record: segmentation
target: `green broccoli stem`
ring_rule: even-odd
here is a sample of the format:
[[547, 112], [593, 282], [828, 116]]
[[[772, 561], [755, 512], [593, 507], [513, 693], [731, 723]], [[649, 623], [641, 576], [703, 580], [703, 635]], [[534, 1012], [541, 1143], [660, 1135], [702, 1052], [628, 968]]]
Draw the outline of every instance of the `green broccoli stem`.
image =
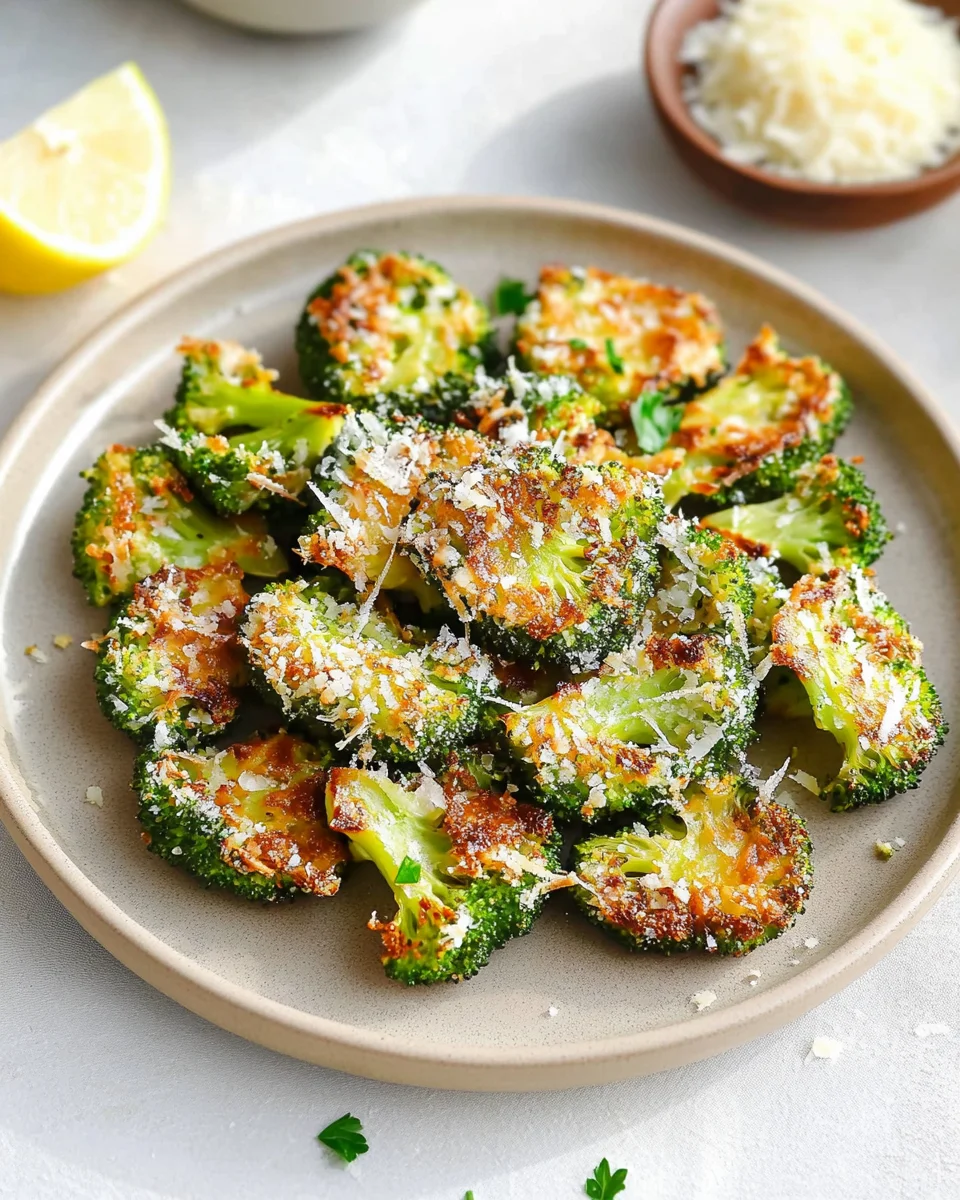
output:
[[824, 508], [821, 503], [805, 504], [791, 493], [781, 497], [757, 504], [737, 505], [705, 518], [703, 522], [711, 528], [727, 530], [753, 543], [768, 557], [774, 557], [789, 563], [802, 573], [807, 573], [824, 558], [823, 547], [834, 548], [850, 544], [853, 540], [844, 523], [843, 514], [832, 505]]
[[290, 419], [302, 416], [310, 409], [317, 409], [317, 402], [288, 395], [263, 384], [244, 386], [216, 376], [198, 381], [199, 386], [187, 386], [182, 412], [187, 421], [206, 435], [215, 435], [228, 428], [247, 426], [265, 430]]
[[343, 425], [344, 418], [341, 406], [331, 406], [334, 410], [333, 415], [323, 415], [324, 406], [313, 403], [306, 411], [289, 417], [283, 421], [232, 436], [228, 440], [231, 448], [256, 452], [265, 447], [271, 451], [276, 451], [285, 457], [301, 457], [304, 462], [315, 462], [334, 440]]
[[[671, 667], [659, 670], [642, 679], [628, 677], [621, 680], [601, 676], [602, 692], [598, 689], [590, 698], [596, 733], [602, 733], [624, 742], [639, 745], [656, 744], [663, 736], [668, 737], [677, 722], [690, 723], [690, 694], [684, 687], [684, 675], [679, 669]], [[674, 719], [673, 709], [679, 700], [681, 706]], [[674, 696], [682, 690], [682, 696]]]
[[162, 526], [153, 530], [153, 537], [163, 553], [165, 560], [179, 564], [201, 566], [210, 561], [212, 551], [221, 548], [230, 553], [245, 572], [263, 577], [275, 577], [287, 570], [288, 565], [284, 554], [271, 538], [265, 546], [262, 538], [254, 538], [241, 523], [221, 518], [195, 504], [184, 504], [170, 497]]
[[659, 873], [661, 866], [656, 844], [636, 836], [622, 834], [617, 837], [596, 837], [590, 839], [591, 851], [606, 860], [616, 858], [623, 861], [618, 862], [618, 870], [625, 875], [646, 875]]

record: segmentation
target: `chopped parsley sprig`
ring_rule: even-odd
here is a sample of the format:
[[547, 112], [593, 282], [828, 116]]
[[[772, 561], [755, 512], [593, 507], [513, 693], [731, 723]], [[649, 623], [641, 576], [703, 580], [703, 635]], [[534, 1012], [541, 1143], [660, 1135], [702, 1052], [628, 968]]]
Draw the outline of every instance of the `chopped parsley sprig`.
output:
[[605, 1156], [594, 1170], [592, 1177], [587, 1179], [584, 1185], [584, 1191], [591, 1200], [611, 1200], [625, 1189], [625, 1182], [628, 1172], [627, 1168], [621, 1168], [611, 1173], [608, 1160]]
[[683, 413], [683, 404], [665, 404], [659, 392], [646, 392], [639, 397], [630, 405], [630, 414], [639, 447], [645, 453], [656, 453], [664, 448], [672, 435], [680, 426]]
[[398, 867], [395, 882], [399, 885], [419, 883], [421, 875], [421, 864], [408, 856], [405, 856]]
[[364, 1135], [361, 1121], [348, 1113], [330, 1123], [317, 1136], [317, 1140], [326, 1146], [345, 1162], [352, 1162], [358, 1157], [368, 1151], [369, 1146]]
[[495, 315], [519, 315], [523, 313], [536, 294], [527, 292], [525, 283], [520, 280], [502, 278], [499, 283], [494, 294], [492, 307]]

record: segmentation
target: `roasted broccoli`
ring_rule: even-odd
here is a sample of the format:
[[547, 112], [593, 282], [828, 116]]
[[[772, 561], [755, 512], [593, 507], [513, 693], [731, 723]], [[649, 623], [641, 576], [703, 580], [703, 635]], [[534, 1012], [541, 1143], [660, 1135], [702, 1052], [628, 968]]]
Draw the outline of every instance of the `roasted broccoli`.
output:
[[653, 636], [624, 653], [610, 656], [601, 674], [578, 684], [568, 684], [543, 701], [504, 714], [507, 743], [536, 799], [564, 820], [579, 817], [589, 822], [629, 813], [649, 820], [680, 803], [682, 790], [694, 778], [727, 770], [739, 763], [752, 737], [757, 687], [744, 651], [728, 631]]
[[803, 908], [812, 884], [811, 846], [803, 823], [795, 813], [765, 797], [738, 775], [704, 780], [686, 793], [682, 817], [686, 832], [681, 838], [648, 831], [641, 826], [583, 841], [574, 850], [575, 871], [580, 881], [573, 894], [588, 918], [631, 949], [668, 953], [696, 949], [722, 954], [745, 954], [789, 929]]
[[331, 827], [348, 837], [355, 857], [373, 862], [393, 892], [399, 911], [389, 920], [371, 919], [370, 928], [382, 934], [383, 961], [387, 976], [409, 985], [468, 979], [487, 963], [492, 952], [510, 939], [528, 932], [540, 911], [545, 893], [572, 881], [558, 871], [558, 840], [549, 815], [537, 806], [519, 803], [475, 760], [455, 761], [440, 780], [427, 776], [404, 783], [391, 781], [385, 773], [347, 768], [332, 769], [327, 787], [327, 809]]
[[594, 396], [584, 391], [576, 380], [567, 375], [541, 375], [520, 370], [511, 356], [503, 377], [491, 376], [481, 369], [468, 402], [456, 415], [457, 419], [483, 434], [512, 447], [522, 442], [545, 441], [555, 443], [560, 451], [568, 456], [582, 446], [592, 445], [600, 435], [612, 445], [610, 435], [598, 429], [595, 420], [603, 411], [602, 403]]
[[705, 297], [600, 270], [550, 265], [542, 269], [537, 293], [517, 322], [515, 345], [519, 366], [538, 373], [570, 375], [603, 404], [599, 425], [629, 426], [631, 404], [651, 388], [666, 393], [674, 400], [708, 385], [725, 367], [722, 337], [717, 311]]
[[375, 586], [414, 593], [425, 609], [443, 602], [441, 593], [429, 584], [398, 543], [399, 533], [414, 503], [418, 489], [429, 471], [440, 462], [451, 468], [464, 467], [484, 453], [485, 439], [467, 430], [452, 428], [441, 430], [410, 418], [381, 418], [369, 411], [350, 415], [329, 454], [320, 461], [311, 489], [320, 509], [311, 516], [299, 540], [299, 555], [308, 563], [340, 569], [363, 595]]
[[98, 653], [95, 674], [97, 697], [102, 711], [116, 727], [144, 743], [152, 743], [157, 747], [200, 744], [220, 734], [235, 717], [240, 703], [236, 688], [246, 682], [247, 666], [237, 635], [237, 623], [248, 598], [242, 584], [242, 573], [235, 563], [193, 569], [168, 566], [135, 585], [133, 597], [124, 605], [107, 634], [87, 645]]
[[327, 756], [305, 742], [283, 731], [218, 750], [180, 751], [170, 749], [146, 752], [138, 761], [134, 784], [139, 796], [139, 815], [148, 849], [198, 877], [207, 886], [222, 887], [250, 900], [276, 900], [302, 892], [327, 897], [339, 891], [341, 873], [349, 858], [346, 842], [328, 827], [324, 804]]
[[493, 360], [492, 328], [486, 308], [468, 291], [454, 282], [443, 268], [417, 255], [364, 251], [355, 254], [310, 295], [296, 332], [301, 376], [316, 399], [375, 408], [387, 403], [405, 412], [443, 420], [467, 398], [478, 365]]
[[653, 587], [657, 563], [653, 539], [663, 509], [658, 485], [649, 477], [626, 471], [617, 464], [580, 466], [556, 460], [547, 447], [520, 446], [516, 451], [492, 446], [486, 457], [466, 470], [436, 470], [423, 485], [404, 540], [425, 574], [436, 576], [458, 616], [476, 626], [478, 638], [505, 658], [538, 663], [555, 662], [580, 672], [598, 667], [605, 653], [628, 642]]
[[285, 395], [271, 386], [276, 373], [263, 368], [259, 355], [233, 342], [184, 339], [178, 347], [185, 360], [175, 405], [166, 415], [160, 440], [198, 493], [218, 512], [229, 517], [255, 507], [273, 507], [278, 499], [295, 500], [303, 489], [317, 461], [338, 432], [349, 409], [341, 404], [322, 404]]
[[445, 627], [432, 642], [417, 630], [401, 627], [385, 597], [361, 605], [326, 580], [297, 580], [270, 585], [249, 603], [241, 633], [258, 686], [281, 706], [285, 714], [325, 740], [336, 740], [336, 749], [356, 751], [362, 761], [377, 754], [395, 762], [434, 761], [473, 738], [485, 724], [488, 700], [497, 693], [491, 661]]
[[733, 543], [712, 531], [703, 529], [672, 515], [661, 523], [657, 536], [661, 545], [662, 567], [657, 586], [646, 612], [654, 632], [692, 634], [701, 631], [723, 629], [731, 633], [746, 653], [748, 624], [754, 616], [755, 592], [750, 561]]
[[870, 573], [853, 566], [848, 570], [835, 569], [822, 579], [809, 575], [799, 580], [772, 623], [772, 660], [775, 666], [789, 668], [802, 683], [810, 699], [816, 724], [833, 735], [843, 749], [844, 761], [837, 775], [820, 788], [834, 812], [879, 802], [918, 785], [920, 776], [947, 732], [938, 695], [921, 667], [921, 643], [912, 636], [906, 623], [870, 579]]
[[734, 372], [686, 404], [678, 430], [670, 438], [670, 449], [683, 451], [682, 461], [672, 469], [664, 484], [665, 501], [671, 508], [691, 492], [707, 498], [716, 508], [766, 500], [793, 489], [799, 469], [827, 453], [849, 419], [853, 403], [844, 381], [817, 357], [791, 358], [781, 349], [776, 333], [766, 325], [748, 349]]
[[76, 518], [72, 536], [75, 576], [85, 585], [91, 603], [102, 606], [130, 595], [138, 581], [168, 565], [193, 568], [235, 560], [248, 573], [273, 579], [287, 569], [286, 559], [260, 518], [250, 515], [228, 521], [214, 515], [195, 501], [184, 477], [157, 447], [140, 448], [112, 445], [83, 476], [89, 484]]
[[755, 504], [737, 505], [702, 518], [701, 524], [728, 536], [749, 555], [787, 562], [802, 574], [823, 574], [834, 567], [869, 566], [879, 557], [891, 536], [874, 494], [858, 467], [828, 454], [817, 462], [799, 467], [792, 490], [779, 497]]

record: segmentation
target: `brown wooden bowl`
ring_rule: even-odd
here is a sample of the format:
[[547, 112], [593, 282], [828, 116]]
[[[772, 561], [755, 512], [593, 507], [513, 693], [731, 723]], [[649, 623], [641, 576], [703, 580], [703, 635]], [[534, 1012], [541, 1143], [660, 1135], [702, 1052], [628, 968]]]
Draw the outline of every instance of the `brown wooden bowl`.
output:
[[[866, 185], [823, 185], [785, 177], [726, 159], [715, 141], [693, 120], [683, 97], [684, 67], [678, 59], [686, 31], [700, 22], [720, 15], [717, 0], [659, 0], [648, 23], [644, 55], [645, 71], [655, 109], [667, 133], [683, 160], [705, 181], [727, 197], [768, 215], [816, 226], [836, 228], [861, 228], [889, 223], [938, 204], [960, 188], [960, 153], [941, 166], [908, 180]], [[951, 16], [960, 17], [960, 0], [937, 0], [936, 6]]]

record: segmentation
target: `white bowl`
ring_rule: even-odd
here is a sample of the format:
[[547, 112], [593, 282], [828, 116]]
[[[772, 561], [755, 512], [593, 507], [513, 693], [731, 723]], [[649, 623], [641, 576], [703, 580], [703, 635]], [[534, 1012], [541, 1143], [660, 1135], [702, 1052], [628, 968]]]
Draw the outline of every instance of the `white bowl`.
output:
[[411, 8], [421, 0], [185, 0], [188, 4], [210, 15], [240, 26], [274, 33], [293, 34], [309, 34], [352, 30], [384, 22]]

